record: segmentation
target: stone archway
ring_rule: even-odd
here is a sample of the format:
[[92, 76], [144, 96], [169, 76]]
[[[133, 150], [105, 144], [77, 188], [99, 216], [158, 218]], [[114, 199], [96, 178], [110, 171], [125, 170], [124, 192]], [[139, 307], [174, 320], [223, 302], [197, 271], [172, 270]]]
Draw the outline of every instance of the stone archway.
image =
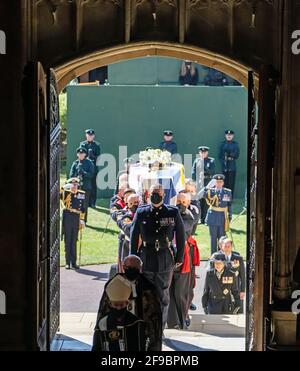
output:
[[[206, 66], [214, 68], [234, 78], [247, 88], [248, 86], [248, 73], [251, 68], [224, 56], [193, 46], [178, 44], [155, 42], [145, 42], [141, 43], [126, 44], [116, 47], [101, 50], [87, 55], [56, 67], [58, 86], [59, 92], [73, 79], [93, 69], [121, 61], [126, 60], [143, 57], [156, 56], [170, 57], [185, 60], [187, 59]], [[258, 87], [258, 77], [255, 82]]]
[[[252, 68], [232, 59], [195, 46], [161, 42], [142, 42], [126, 44], [115, 47], [100, 50], [75, 59], [55, 67], [57, 79], [58, 91], [61, 92], [68, 83], [75, 78], [93, 69], [126, 60], [144, 57], [159, 56], [179, 59], [183, 60], [187, 59], [203, 65], [217, 69], [239, 81], [243, 86], [249, 90], [253, 102], [258, 101], [259, 85], [259, 71], [253, 71]], [[252, 286], [251, 298], [252, 304], [256, 307], [252, 309], [252, 316], [251, 321], [248, 317], [247, 336], [247, 349], [262, 349], [263, 323], [263, 303], [262, 305], [263, 295], [260, 287], [256, 284]], [[254, 203], [256, 203], [256, 175], [250, 175], [248, 182], [248, 188], [251, 192], [252, 201], [251, 206], [249, 205], [248, 220], [253, 217], [254, 209]], [[253, 238], [259, 244], [264, 235], [256, 233], [256, 225], [248, 223], [248, 255], [250, 250], [250, 245], [253, 246]], [[255, 266], [249, 267], [257, 270], [263, 265], [264, 255], [257, 257], [252, 257], [252, 265], [254, 262]], [[249, 142], [248, 165], [251, 165], [250, 152], [257, 149], [255, 142], [256, 134]], [[257, 272], [251, 274], [251, 284], [257, 277]], [[251, 133], [257, 121], [250, 123], [251, 127], [250, 132]], [[249, 106], [249, 110], [255, 110], [254, 106]], [[253, 345], [253, 337], [256, 336], [255, 343]], [[252, 113], [248, 116], [253, 118]], [[249, 74], [251, 74], [251, 79], [249, 80]], [[252, 231], [250, 237], [250, 226]], [[255, 302], [252, 300], [255, 295]], [[248, 306], [250, 301], [248, 297]], [[251, 326], [248, 325], [252, 322]]]

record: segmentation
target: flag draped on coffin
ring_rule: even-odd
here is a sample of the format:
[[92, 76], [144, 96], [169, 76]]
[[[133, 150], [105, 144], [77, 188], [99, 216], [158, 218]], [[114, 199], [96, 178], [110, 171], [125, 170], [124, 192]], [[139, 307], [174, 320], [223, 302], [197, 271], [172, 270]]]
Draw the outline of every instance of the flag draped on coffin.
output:
[[141, 164], [140, 163], [130, 166], [129, 177], [128, 181], [130, 188], [137, 190], [140, 195], [143, 195], [150, 190], [151, 186], [157, 183], [162, 184], [165, 190], [164, 203], [174, 205], [176, 201], [175, 197], [178, 193], [184, 189], [184, 182], [185, 178], [184, 173], [184, 168], [182, 164], [171, 162], [170, 164], [159, 170], [150, 169], [149, 166]]

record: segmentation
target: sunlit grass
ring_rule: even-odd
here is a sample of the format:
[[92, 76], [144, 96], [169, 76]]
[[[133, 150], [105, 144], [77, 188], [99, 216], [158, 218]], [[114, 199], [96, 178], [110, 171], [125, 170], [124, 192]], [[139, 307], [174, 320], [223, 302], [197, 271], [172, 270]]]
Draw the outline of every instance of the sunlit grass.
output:
[[[118, 229], [115, 222], [110, 218], [109, 209], [109, 199], [101, 199], [97, 201], [97, 209], [89, 209], [87, 226], [82, 233], [82, 244], [81, 265], [87, 265], [109, 263], [114, 263], [117, 261], [118, 247]], [[233, 222], [232, 227], [232, 234], [235, 246], [235, 250], [239, 252], [245, 257], [246, 253], [246, 215], [244, 214]], [[199, 225], [197, 230], [196, 237], [200, 250], [202, 260], [207, 260], [210, 256], [210, 238], [207, 226]], [[243, 210], [244, 200], [235, 200], [233, 208], [233, 219]], [[64, 243], [61, 241], [61, 264], [64, 265]], [[79, 253], [79, 243], [78, 241], [78, 255]]]

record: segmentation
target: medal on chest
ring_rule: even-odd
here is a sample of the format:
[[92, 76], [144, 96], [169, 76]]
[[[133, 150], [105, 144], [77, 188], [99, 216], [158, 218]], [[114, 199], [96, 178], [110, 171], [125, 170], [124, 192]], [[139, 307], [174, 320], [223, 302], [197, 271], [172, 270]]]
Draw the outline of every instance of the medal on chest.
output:
[[222, 279], [222, 283], [225, 284], [233, 284], [233, 277], [223, 277]]

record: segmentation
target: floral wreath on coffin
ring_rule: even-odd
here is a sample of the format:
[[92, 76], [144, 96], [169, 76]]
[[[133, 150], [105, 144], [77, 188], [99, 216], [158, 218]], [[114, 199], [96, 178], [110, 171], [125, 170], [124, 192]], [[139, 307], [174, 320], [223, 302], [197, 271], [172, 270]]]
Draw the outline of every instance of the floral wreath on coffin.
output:
[[148, 150], [141, 151], [139, 154], [139, 160], [142, 165], [147, 166], [152, 170], [158, 170], [163, 168], [170, 164], [172, 159], [171, 157], [171, 153], [167, 151], [158, 149], [146, 149]]

